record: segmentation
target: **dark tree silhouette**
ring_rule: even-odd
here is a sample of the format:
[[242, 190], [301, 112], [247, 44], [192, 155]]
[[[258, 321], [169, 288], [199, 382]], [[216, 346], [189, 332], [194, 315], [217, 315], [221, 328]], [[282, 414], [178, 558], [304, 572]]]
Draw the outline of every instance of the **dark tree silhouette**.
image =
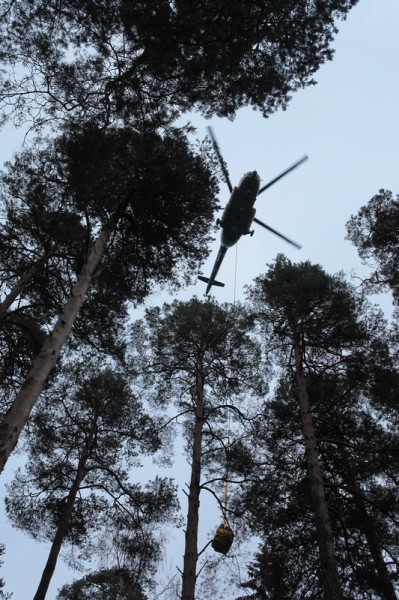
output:
[[[150, 390], [149, 394], [159, 403], [165, 405], [173, 401], [179, 416], [184, 421], [184, 432], [191, 469], [190, 480], [188, 487], [188, 508], [185, 532], [185, 546], [182, 576], [182, 600], [194, 600], [197, 576], [199, 511], [201, 490], [210, 489], [217, 496], [218, 489], [213, 490], [212, 483], [222, 482], [226, 469], [226, 456], [233, 446], [251, 412], [251, 401], [265, 382], [265, 374], [261, 374], [255, 369], [261, 365], [258, 345], [250, 336], [251, 320], [243, 306], [219, 305], [211, 299], [203, 302], [195, 298], [187, 302], [177, 302], [157, 308], [147, 310], [145, 323], [134, 327], [133, 338], [136, 342], [133, 365], [139, 366], [141, 357], [141, 370], [143, 374], [143, 387]], [[204, 474], [208, 475], [212, 481], [204, 481]], [[230, 417], [231, 433], [227, 425]], [[219, 504], [223, 507], [223, 496]]]
[[[35, 359], [12, 405], [0, 424], [0, 464], [3, 468], [60, 353], [72, 330], [98, 347], [110, 346], [126, 315], [129, 301], [135, 305], [143, 301], [155, 284], [179, 285], [182, 280], [190, 278], [207, 253], [208, 230], [215, 206], [216, 185], [206, 152], [196, 153], [189, 145], [181, 131], [171, 130], [162, 137], [155, 133], [139, 134], [126, 129], [102, 131], [89, 127], [78, 133], [73, 131], [50, 143], [43, 151], [31, 150], [15, 161], [5, 179], [10, 200], [15, 197], [25, 207], [37, 203], [45, 207], [45, 217], [52, 210], [61, 218], [66, 210], [71, 216], [69, 222], [77, 217], [86, 224], [84, 243], [80, 235], [71, 238], [72, 270], [68, 259], [66, 264], [67, 272], [60, 270], [39, 272], [45, 276], [46, 287], [40, 279], [33, 279], [25, 290], [27, 302], [54, 286], [55, 299], [48, 318], [55, 313], [58, 317]], [[57, 176], [48, 187], [49, 173], [61, 171], [61, 182]], [[33, 231], [43, 234], [39, 227]]]
[[154, 453], [159, 447], [160, 441], [156, 433], [153, 421], [144, 413], [142, 405], [132, 394], [126, 380], [112, 369], [98, 369], [95, 364], [86, 363], [64, 372], [63, 382], [52, 389], [33, 417], [29, 436], [28, 461], [25, 471], [19, 470], [8, 489], [5, 507], [15, 526], [27, 531], [36, 538], [52, 540], [52, 546], [34, 600], [44, 600], [62, 546], [66, 541], [79, 547], [89, 545], [90, 532], [99, 532], [99, 523], [109, 521], [111, 513], [129, 515], [131, 531], [143, 532], [150, 542], [153, 538], [150, 527], [155, 531], [155, 522], [168, 518], [174, 507], [173, 487], [166, 481], [160, 479], [150, 484], [147, 490], [129, 481], [129, 469], [138, 464], [138, 457], [144, 453]]
[[5, 70], [1, 99], [4, 117], [11, 114], [18, 123], [30, 116], [36, 127], [55, 119], [98, 120], [104, 125], [121, 118], [126, 122], [170, 123], [183, 111], [198, 109], [206, 115], [233, 116], [239, 108], [250, 105], [262, 111], [265, 116], [280, 108], [285, 108], [294, 91], [314, 83], [313, 76], [319, 67], [334, 54], [331, 45], [337, 29], [336, 21], [344, 18], [357, 0], [313, 0], [309, 2], [282, 0], [278, 3], [261, 0], [255, 2], [202, 0], [193, 7], [188, 0], [133, 3], [127, 0], [114, 0], [106, 2], [69, 0], [61, 6], [57, 1], [27, 0], [9, 3], [1, 18], [2, 60]]
[[[300, 597], [306, 590], [315, 597], [321, 592], [325, 598], [341, 597], [336, 585], [339, 571], [345, 597], [363, 594], [374, 588], [385, 598], [395, 598], [391, 575], [386, 565], [386, 547], [396, 547], [396, 533], [386, 535], [384, 542], [377, 542], [381, 531], [394, 528], [395, 512], [386, 518], [386, 501], [383, 495], [392, 493], [392, 484], [381, 471], [377, 448], [385, 448], [393, 461], [392, 442], [368, 413], [377, 411], [386, 419], [397, 377], [388, 344], [389, 338], [384, 319], [342, 277], [327, 275], [319, 266], [308, 263], [293, 264], [280, 254], [267, 273], [257, 279], [249, 294], [269, 348], [271, 343], [275, 345], [275, 354], [285, 375], [274, 401], [265, 405], [265, 423], [258, 434], [265, 446], [259, 471], [267, 469], [258, 490], [259, 501], [251, 488], [246, 498], [254, 507], [259, 523], [264, 523], [266, 544], [258, 558], [258, 570], [265, 569], [253, 589], [266, 594], [265, 581], [270, 587], [270, 594], [285, 583], [287, 597]], [[367, 551], [359, 539], [359, 524], [353, 526], [351, 514], [363, 514], [361, 530], [367, 545]], [[373, 572], [379, 584], [361, 581], [366, 571]], [[373, 496], [382, 494], [379, 513], [373, 503]], [[300, 422], [294, 405], [298, 402], [300, 410]], [[365, 569], [362, 576], [357, 569], [361, 563]], [[315, 518], [315, 530], [312, 526], [312, 513]], [[320, 554], [315, 553], [316, 539]], [[319, 585], [314, 579], [319, 571]], [[376, 458], [371, 469], [371, 456]], [[366, 476], [366, 464], [371, 470]]]
[[264, 325], [265, 339], [273, 338], [285, 360], [291, 360], [299, 402], [311, 500], [315, 518], [315, 524], [320, 554], [320, 579], [325, 599], [341, 598], [341, 591], [339, 582], [331, 521], [325, 495], [325, 486], [309, 396], [309, 386], [308, 373], [319, 365], [341, 362], [344, 349], [359, 342], [361, 335], [361, 328], [356, 320], [356, 309], [359, 302], [350, 292], [347, 284], [341, 278], [328, 276], [319, 266], [308, 263], [293, 264], [280, 254], [265, 276], [258, 277], [249, 294], [259, 319]]
[[366, 282], [368, 289], [372, 291], [378, 291], [391, 290], [396, 304], [398, 304], [399, 298], [399, 238], [398, 234], [399, 222], [399, 195], [395, 199], [391, 191], [381, 189], [366, 205], [361, 208], [357, 214], [351, 217], [347, 224], [347, 237], [357, 248], [360, 258], [367, 264], [371, 262], [373, 270]]

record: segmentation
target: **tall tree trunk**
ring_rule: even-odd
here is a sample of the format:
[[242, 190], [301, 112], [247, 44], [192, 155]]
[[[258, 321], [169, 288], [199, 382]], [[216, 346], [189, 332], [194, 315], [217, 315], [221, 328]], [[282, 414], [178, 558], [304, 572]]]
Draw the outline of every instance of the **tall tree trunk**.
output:
[[23, 288], [38, 271], [51, 254], [52, 253], [48, 253], [40, 259], [25, 273], [22, 276], [19, 280], [13, 287], [5, 298], [0, 304], [0, 320], [4, 317], [11, 306], [16, 299], [21, 293]]
[[32, 410], [50, 372], [54, 366], [61, 350], [71, 331], [77, 315], [82, 305], [96, 269], [99, 264], [107, 242], [112, 231], [118, 219], [116, 213], [110, 220], [107, 226], [103, 228], [90, 253], [74, 286], [70, 297], [64, 307], [62, 313], [49, 336], [45, 340], [40, 352], [35, 358], [28, 374], [12, 405], [0, 424], [0, 473], [2, 472], [9, 456], [17, 443], [20, 434], [29, 417]]
[[398, 598], [394, 588], [392, 580], [383, 557], [378, 537], [376, 531], [375, 524], [372, 518], [369, 514], [363, 500], [359, 494], [360, 490], [355, 486], [353, 497], [358, 508], [367, 542], [378, 576], [379, 592], [384, 600], [397, 600]]
[[377, 534], [375, 521], [367, 509], [362, 492], [353, 476], [353, 470], [351, 466], [350, 458], [344, 450], [341, 459], [345, 469], [345, 477], [349, 485], [349, 490], [351, 491], [354, 502], [358, 510], [362, 526], [378, 577], [379, 588], [379, 592], [384, 600], [397, 600], [397, 595], [395, 591], [391, 577], [382, 554], [381, 547]]
[[340, 600], [342, 596], [338, 573], [331, 523], [325, 495], [325, 491], [312, 417], [305, 375], [303, 370], [300, 338], [298, 334], [294, 336], [294, 348], [296, 375], [302, 423], [310, 487], [311, 498], [315, 515], [315, 521], [320, 557], [320, 581], [323, 592], [324, 600]]
[[202, 438], [204, 419], [204, 377], [202, 361], [202, 356], [200, 356], [197, 365], [196, 388], [196, 398], [195, 419], [192, 452], [191, 475], [188, 498], [188, 510], [185, 537], [185, 549], [182, 580], [182, 600], [194, 600], [195, 596], [196, 571], [198, 556], [198, 535], [199, 513], [200, 482], [201, 472], [201, 454]]
[[54, 572], [63, 541], [67, 533], [71, 516], [78, 491], [85, 476], [85, 465], [91, 449], [94, 437], [94, 428], [89, 434], [87, 443], [84, 448], [79, 463], [75, 478], [68, 494], [58, 526], [51, 547], [50, 551], [40, 582], [33, 600], [44, 600], [47, 593], [50, 582]]
[[4, 364], [0, 367], [0, 385], [2, 384], [6, 377], [8, 372], [8, 365]]

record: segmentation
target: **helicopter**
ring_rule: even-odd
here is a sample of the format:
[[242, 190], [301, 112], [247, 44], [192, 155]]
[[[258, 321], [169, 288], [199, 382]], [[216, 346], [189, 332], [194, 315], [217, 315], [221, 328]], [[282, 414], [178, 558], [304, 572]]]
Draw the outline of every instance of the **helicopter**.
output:
[[261, 179], [256, 171], [245, 173], [236, 188], [231, 185], [230, 178], [215, 137], [212, 128], [208, 127], [208, 131], [216, 154], [220, 163], [223, 175], [231, 195], [222, 215], [221, 219], [217, 219], [216, 224], [222, 229], [221, 234], [220, 247], [209, 279], [199, 274], [198, 279], [208, 284], [204, 296], [208, 295], [212, 286], [224, 287], [224, 283], [216, 280], [216, 276], [228, 249], [236, 244], [242, 235], [253, 235], [254, 231], [251, 227], [253, 221], [278, 236], [300, 250], [300, 245], [255, 217], [256, 210], [254, 204], [258, 196], [308, 159], [308, 156], [304, 156], [260, 189]]

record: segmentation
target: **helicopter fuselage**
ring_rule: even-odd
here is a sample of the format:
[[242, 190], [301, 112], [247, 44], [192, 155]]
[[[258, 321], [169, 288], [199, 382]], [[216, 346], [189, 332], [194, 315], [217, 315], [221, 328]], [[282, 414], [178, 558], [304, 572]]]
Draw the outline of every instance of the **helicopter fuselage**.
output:
[[252, 234], [251, 226], [254, 222], [298, 248], [300, 245], [255, 217], [256, 211], [254, 207], [257, 196], [269, 188], [296, 168], [306, 160], [307, 156], [303, 157], [265, 185], [260, 189], [260, 178], [256, 171], [249, 172], [244, 175], [237, 186], [233, 188], [231, 184], [228, 172], [213, 132], [209, 126], [208, 131], [223, 174], [231, 195], [221, 218], [216, 221], [221, 228], [221, 234], [220, 247], [209, 279], [200, 274], [197, 278], [207, 284], [205, 295], [210, 292], [212, 286], [224, 287], [224, 283], [216, 280], [217, 274], [228, 249], [236, 244], [242, 235]]
[[221, 246], [227, 249], [235, 245], [241, 236], [251, 233], [250, 228], [256, 212], [254, 205], [260, 186], [260, 178], [256, 171], [244, 174], [237, 187], [234, 187], [229, 200], [224, 210], [222, 217], [218, 222], [222, 230], [221, 235]]
[[254, 205], [260, 186], [260, 178], [256, 171], [244, 174], [237, 187], [233, 188], [231, 195], [222, 215], [221, 219], [217, 221], [222, 230], [221, 235], [220, 247], [210, 278], [199, 275], [199, 279], [207, 283], [205, 295], [207, 295], [213, 285], [224, 287], [223, 283], [216, 281], [216, 276], [226, 253], [227, 249], [235, 245], [242, 235], [251, 234], [250, 228], [256, 213]]

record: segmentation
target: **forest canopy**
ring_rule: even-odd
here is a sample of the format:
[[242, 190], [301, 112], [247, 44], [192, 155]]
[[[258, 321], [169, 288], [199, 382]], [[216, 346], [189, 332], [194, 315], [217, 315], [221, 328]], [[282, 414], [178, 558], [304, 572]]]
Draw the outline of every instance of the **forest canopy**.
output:
[[[177, 118], [196, 113], [233, 119], [242, 107], [252, 107], [265, 117], [287, 108], [293, 93], [313, 83], [318, 68], [333, 57], [332, 45], [338, 22], [346, 17], [356, 0], [269, 1], [223, 0], [180, 1], [72, 0], [5, 0], [0, 8], [1, 121], [25, 126], [40, 134], [9, 161], [0, 177], [0, 281], [3, 294], [0, 306], [0, 461], [2, 470], [17, 443], [24, 461], [7, 487], [5, 509], [14, 527], [49, 545], [48, 557], [36, 579], [35, 600], [46, 598], [61, 556], [80, 568], [79, 576], [58, 590], [58, 598], [126, 599], [236, 597], [289, 600], [394, 600], [399, 594], [398, 435], [398, 341], [396, 312], [390, 324], [366, 296], [372, 291], [389, 289], [398, 303], [397, 201], [389, 190], [382, 190], [348, 223], [348, 236], [364, 260], [376, 262], [370, 275], [358, 289], [341, 273], [331, 274], [309, 260], [295, 263], [280, 253], [250, 285], [245, 302], [232, 304], [195, 298], [148, 305], [149, 295], [163, 288], [177, 293], [196, 276], [209, 251], [220, 172], [209, 142], [193, 143], [190, 126], [176, 127]], [[174, 560], [168, 581], [156, 580], [164, 567], [167, 536], [181, 535], [185, 549]], [[232, 533], [226, 552], [215, 552], [215, 531]], [[212, 531], [206, 522], [208, 497], [216, 508]], [[187, 483], [180, 494], [180, 459], [188, 466]], [[4, 583], [0, 578], [0, 597], [7, 598]], [[240, 554], [248, 540], [251, 555]], [[203, 544], [199, 530], [208, 528]], [[140, 320], [134, 311], [143, 306]]]
[[291, 1], [202, 0], [194, 4], [188, 0], [167, 1], [92, 0], [59, 2], [55, 0], [9, 1], [4, 6], [0, 26], [0, 58], [3, 65], [3, 90], [0, 96], [3, 118], [11, 117], [17, 123], [32, 119], [34, 129], [52, 121], [71, 119], [79, 121], [95, 120], [102, 125], [121, 120], [132, 125], [143, 121], [158, 125], [170, 123], [182, 112], [198, 110], [205, 115], [233, 117], [239, 108], [249, 105], [259, 110], [266, 116], [286, 106], [295, 91], [315, 82], [313, 77], [319, 66], [334, 55], [331, 46], [337, 28], [336, 21], [344, 18], [358, 0], [333, 0]]

